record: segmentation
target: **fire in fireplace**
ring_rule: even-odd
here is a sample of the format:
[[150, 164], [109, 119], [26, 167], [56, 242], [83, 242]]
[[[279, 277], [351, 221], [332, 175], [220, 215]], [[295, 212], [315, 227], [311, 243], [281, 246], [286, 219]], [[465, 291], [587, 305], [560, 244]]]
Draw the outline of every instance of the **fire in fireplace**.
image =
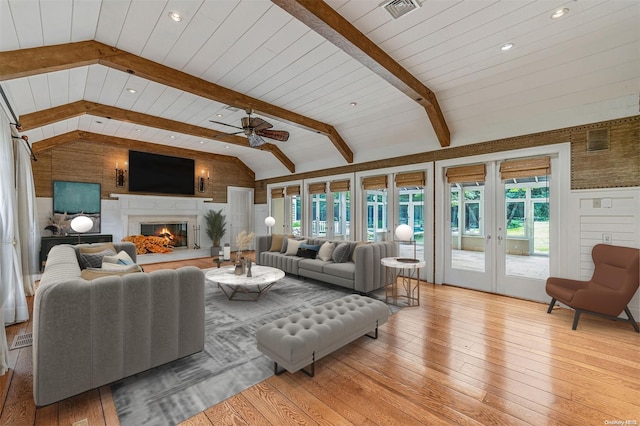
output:
[[166, 240], [168, 245], [175, 248], [188, 247], [188, 240], [187, 238], [188, 226], [187, 222], [183, 222], [179, 223], [140, 223], [140, 234], [144, 236], [155, 236], [163, 238]]

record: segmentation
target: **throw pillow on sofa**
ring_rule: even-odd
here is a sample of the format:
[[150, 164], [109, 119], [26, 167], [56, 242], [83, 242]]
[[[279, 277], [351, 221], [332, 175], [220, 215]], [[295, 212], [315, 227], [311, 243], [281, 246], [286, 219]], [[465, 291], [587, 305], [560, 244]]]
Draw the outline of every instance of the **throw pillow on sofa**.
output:
[[277, 234], [272, 234], [271, 241], [271, 246], [269, 250], [271, 252], [278, 252], [281, 250], [283, 243], [283, 235]]
[[102, 264], [102, 261], [105, 256], [115, 256], [116, 252], [111, 248], [105, 248], [103, 246], [101, 251], [84, 251], [82, 247], [79, 250], [81, 268], [84, 269], [91, 267], [94, 268], [100, 268]]
[[332, 260], [336, 263], [342, 263], [346, 262], [350, 260], [351, 250], [351, 244], [344, 242], [346, 243], [340, 243], [333, 251], [332, 256]]
[[122, 250], [117, 255], [113, 256], [104, 256], [102, 261], [103, 265], [105, 262], [108, 263], [124, 265], [132, 265], [135, 263], [131, 257], [130, 257], [126, 251]]
[[137, 273], [142, 272], [138, 270], [122, 271], [105, 271], [98, 268], [88, 268], [90, 269], [85, 269], [81, 271], [81, 278], [86, 279], [84, 280], [90, 281], [101, 277], [108, 276], [121, 276], [132, 273]]
[[325, 242], [324, 242], [320, 248], [318, 253], [317, 258], [324, 261], [328, 261], [332, 260], [332, 256], [335, 246], [335, 244], [327, 241]]
[[320, 245], [301, 244], [298, 250], [296, 256], [301, 257], [312, 259], [316, 259], [318, 252], [320, 248]]
[[297, 255], [298, 247], [299, 249], [300, 245], [306, 243], [306, 240], [300, 240], [288, 239], [287, 246], [287, 250], [285, 254], [287, 256], [293, 256]]

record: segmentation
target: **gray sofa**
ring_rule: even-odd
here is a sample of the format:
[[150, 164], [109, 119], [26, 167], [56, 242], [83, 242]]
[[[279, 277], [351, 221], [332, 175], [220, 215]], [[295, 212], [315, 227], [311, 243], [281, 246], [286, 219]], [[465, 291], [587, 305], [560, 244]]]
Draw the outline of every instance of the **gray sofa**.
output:
[[[78, 252], [78, 246], [59, 245], [53, 247], [49, 253], [44, 272], [35, 296], [33, 311], [33, 393], [36, 406], [46, 405], [203, 350], [204, 346], [204, 273], [196, 267], [185, 267], [175, 270], [161, 270], [148, 273], [140, 272], [119, 276], [105, 276], [88, 281], [82, 278]], [[137, 256], [133, 243], [113, 243], [116, 251], [125, 250], [135, 262]]]
[[[361, 293], [369, 293], [385, 286], [385, 271], [380, 261], [384, 257], [397, 257], [397, 248], [394, 242], [376, 242], [361, 244], [354, 242], [348, 242], [351, 246], [351, 252], [348, 261], [340, 263], [329, 260], [312, 259], [289, 255], [279, 251], [270, 251], [272, 240], [272, 235], [262, 235], [255, 238], [256, 248], [255, 256], [257, 264], [275, 267], [293, 275], [310, 278], [348, 288]], [[299, 239], [304, 239], [310, 245], [321, 245], [328, 240], [319, 238], [297, 237]], [[346, 241], [329, 241], [337, 244], [344, 243]]]

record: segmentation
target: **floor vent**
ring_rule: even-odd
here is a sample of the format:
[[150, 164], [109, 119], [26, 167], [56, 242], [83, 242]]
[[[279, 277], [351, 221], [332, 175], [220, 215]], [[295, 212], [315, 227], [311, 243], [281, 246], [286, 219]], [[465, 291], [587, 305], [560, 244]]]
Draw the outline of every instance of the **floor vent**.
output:
[[20, 334], [15, 336], [12, 344], [10, 348], [9, 349], [11, 350], [26, 347], [31, 346], [33, 342], [33, 338], [32, 333], [23, 333], [25, 334]]
[[378, 5], [383, 8], [395, 19], [397, 19], [419, 8], [421, 4], [416, 0], [387, 0]]
[[609, 134], [608, 129], [604, 128], [605, 129], [596, 129], [588, 131], [587, 140], [587, 150], [588, 152], [608, 150], [609, 148]]

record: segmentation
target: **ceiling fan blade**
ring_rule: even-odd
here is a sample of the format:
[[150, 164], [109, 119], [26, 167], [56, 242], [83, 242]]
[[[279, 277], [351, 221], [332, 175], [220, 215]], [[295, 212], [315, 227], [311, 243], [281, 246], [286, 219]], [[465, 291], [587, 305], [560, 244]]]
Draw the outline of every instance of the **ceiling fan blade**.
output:
[[253, 133], [249, 135], [248, 134], [249, 145], [252, 147], [258, 147], [265, 144], [266, 142], [258, 135], [254, 133]]
[[250, 118], [249, 123], [249, 127], [250, 127], [257, 131], [260, 130], [268, 129], [273, 127], [271, 124], [260, 118], [256, 117], [254, 118]]
[[283, 142], [288, 140], [289, 136], [289, 132], [285, 131], [273, 130], [258, 130], [256, 129], [255, 133], [260, 136], [265, 137], [276, 140], [277, 141], [281, 141]]
[[244, 133], [244, 131], [238, 131], [240, 132], [228, 133], [221, 133], [214, 136], [214, 138], [219, 138], [221, 137], [235, 135]]
[[208, 120], [213, 123], [227, 126], [236, 128], [237, 129], [241, 129], [243, 128], [233, 125], [232, 125], [225, 123], [217, 121], [212, 120]]

